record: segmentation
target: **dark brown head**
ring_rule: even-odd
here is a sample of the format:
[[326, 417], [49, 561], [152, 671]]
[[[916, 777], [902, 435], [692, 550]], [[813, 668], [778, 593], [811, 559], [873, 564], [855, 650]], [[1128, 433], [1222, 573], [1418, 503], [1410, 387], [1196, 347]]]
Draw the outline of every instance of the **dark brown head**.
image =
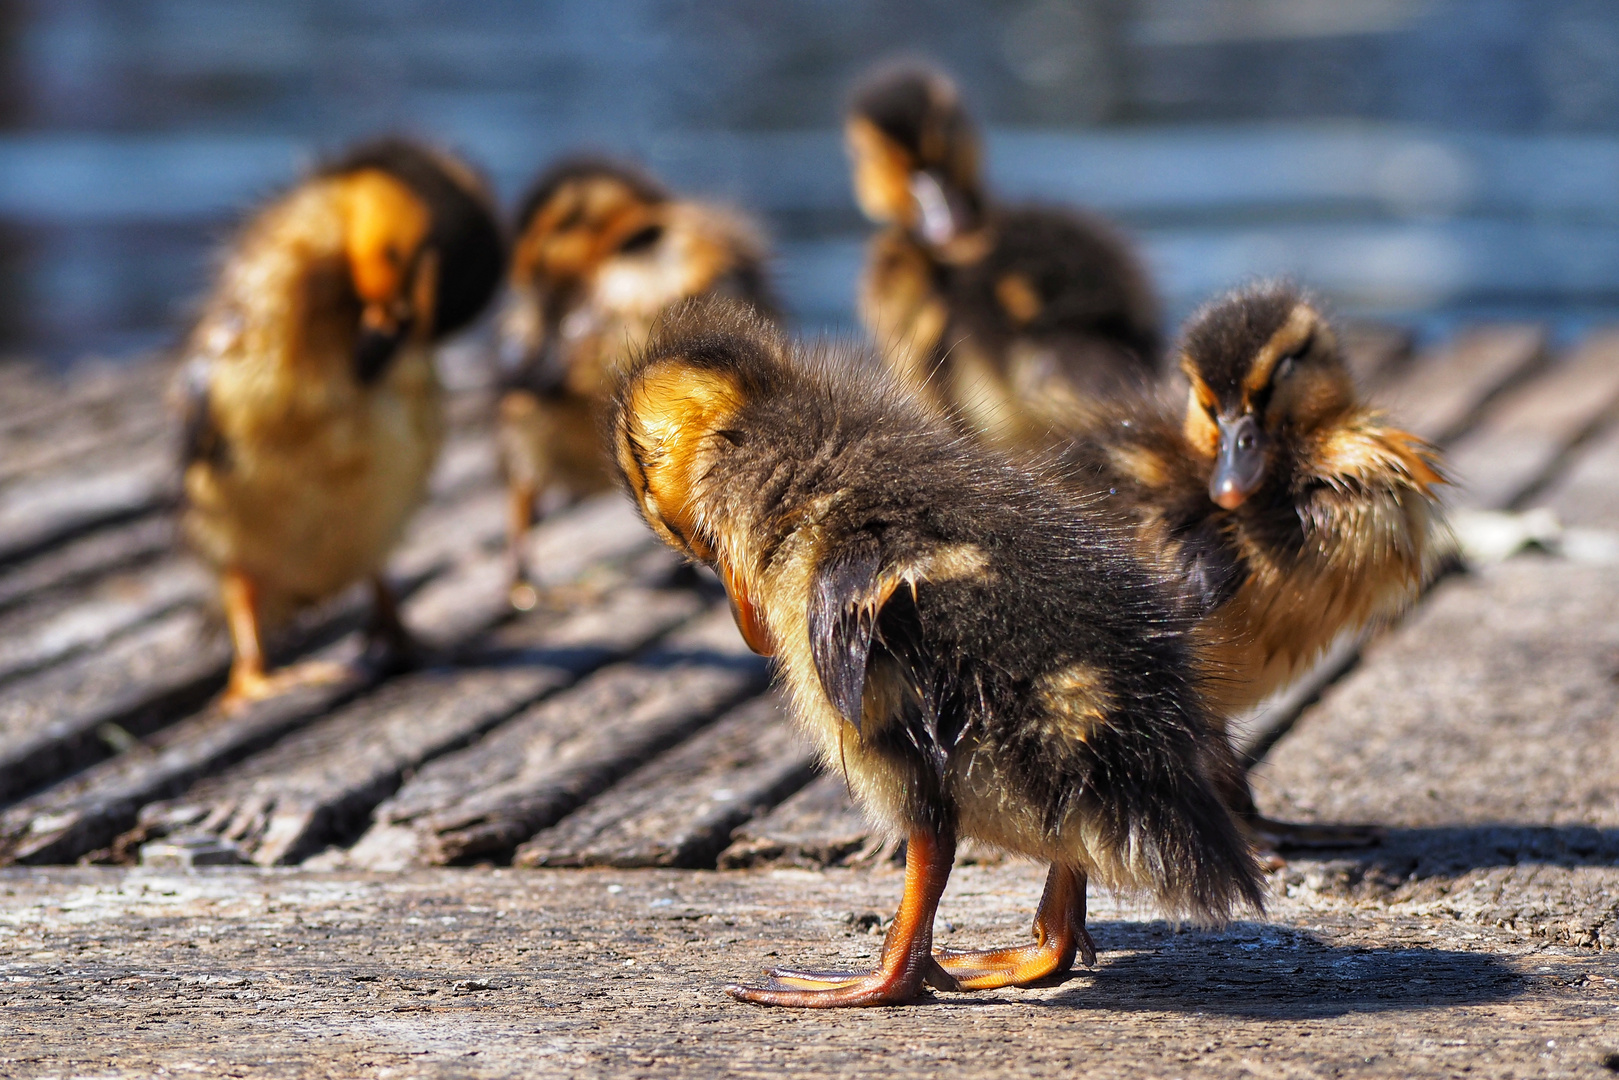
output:
[[950, 78], [935, 69], [915, 64], [883, 67], [864, 81], [853, 96], [846, 125], [846, 143], [852, 161], [854, 193], [863, 212], [874, 222], [900, 225], [931, 246], [940, 247], [980, 227], [983, 211], [977, 135]]
[[1209, 497], [1225, 509], [1235, 509], [1272, 481], [1287, 483], [1308, 440], [1344, 416], [1356, 404], [1354, 387], [1331, 327], [1305, 297], [1286, 284], [1267, 283], [1232, 293], [1205, 306], [1193, 317], [1183, 335], [1180, 366], [1192, 385], [1184, 429], [1194, 447], [1211, 460]]
[[402, 139], [390, 138], [357, 146], [321, 168], [321, 174], [341, 184], [346, 250], [353, 287], [361, 306], [361, 324], [356, 343], [355, 370], [362, 382], [373, 381], [384, 369], [401, 343], [408, 339], [433, 340], [466, 326], [481, 312], [498, 286], [506, 255], [486, 185], [468, 166], [448, 154]]
[[598, 157], [572, 157], [555, 164], [539, 177], [521, 203], [516, 223], [516, 239], [510, 271], [511, 296], [501, 326], [502, 363], [508, 371], [559, 379], [565, 374], [562, 352], [568, 335], [581, 336], [567, 321], [581, 303], [593, 277], [608, 260], [621, 253], [631, 254], [656, 247], [664, 232], [663, 211], [670, 201], [666, 190], [634, 166]]

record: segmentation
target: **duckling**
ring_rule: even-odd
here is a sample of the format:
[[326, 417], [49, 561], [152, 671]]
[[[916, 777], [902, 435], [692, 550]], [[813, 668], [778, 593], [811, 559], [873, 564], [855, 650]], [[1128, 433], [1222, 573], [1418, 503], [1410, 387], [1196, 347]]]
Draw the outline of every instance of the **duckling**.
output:
[[[1126, 514], [1167, 573], [1180, 578], [1200, 619], [1198, 634], [1214, 716], [1227, 717], [1253, 707], [1311, 667], [1337, 638], [1398, 615], [1417, 598], [1450, 548], [1436, 489], [1445, 479], [1436, 449], [1395, 427], [1360, 400], [1332, 326], [1306, 297], [1287, 284], [1262, 283], [1215, 300], [1193, 316], [1183, 334], [1179, 363], [1190, 384], [1188, 404], [1179, 418], [1149, 399], [1115, 404], [1105, 421], [1090, 415], [1063, 456], [1063, 470], [1080, 490], [1110, 489], [1106, 503]], [[1246, 816], [1261, 839], [1273, 845], [1369, 843], [1377, 830], [1293, 825], [1259, 818], [1245, 782], [1227, 794], [1234, 809]]]
[[[793, 346], [767, 323], [736, 305], [689, 305], [672, 314], [618, 383], [608, 419], [620, 477], [650, 526], [670, 547], [717, 570], [749, 646], [775, 656], [801, 725], [876, 821], [907, 838], [905, 890], [876, 971], [866, 974], [773, 971], [766, 986], [727, 988], [739, 1000], [760, 1004], [814, 1007], [892, 1004], [915, 999], [925, 988], [973, 990], [1037, 982], [1096, 955], [1085, 926], [1085, 891], [1092, 876], [1114, 888], [1149, 889], [1169, 911], [1214, 921], [1262, 900], [1258, 864], [1218, 794], [1236, 766], [1198, 691], [1189, 626], [1120, 531], [1090, 510], [1090, 501], [960, 436], [863, 355]], [[1030, 945], [981, 951], [931, 950], [932, 923], [959, 837], [979, 839], [1052, 864]]]
[[395, 138], [356, 147], [256, 213], [228, 251], [202, 315], [188, 337], [179, 391], [184, 418], [182, 532], [196, 551], [216, 568], [235, 657], [223, 703], [234, 708], [297, 684], [337, 677], [342, 669], [305, 664], [267, 675], [261, 634], [299, 609], [369, 577], [375, 598], [372, 638], [390, 660], [403, 656], [410, 643], [380, 568], [421, 499], [445, 431], [440, 389], [432, 364], [431, 344], [470, 322], [487, 303], [500, 279], [505, 254], [489, 194], [471, 169], [449, 155]]
[[1122, 237], [1105, 221], [1083, 212], [1046, 207], [998, 207], [990, 202], [980, 179], [978, 137], [950, 79], [931, 67], [884, 67], [856, 90], [845, 129], [856, 199], [867, 218], [886, 227], [871, 241], [860, 296], [860, 316], [898, 375], [929, 402], [948, 411], [964, 430], [1006, 447], [1045, 446], [1054, 416], [1154, 379], [1160, 357], [1159, 311], [1148, 276]]
[[538, 499], [555, 486], [579, 497], [611, 487], [611, 472], [598, 437], [610, 372], [632, 350], [644, 343], [654, 318], [673, 302], [700, 295], [730, 296], [773, 315], [775, 308], [765, 277], [767, 249], [756, 227], [739, 215], [695, 201], [675, 199], [661, 185], [631, 166], [582, 156], [565, 160], [543, 173], [523, 202], [500, 332], [504, 390], [499, 406], [499, 435], [508, 485], [513, 604], [526, 611], [538, 601], [522, 553]]

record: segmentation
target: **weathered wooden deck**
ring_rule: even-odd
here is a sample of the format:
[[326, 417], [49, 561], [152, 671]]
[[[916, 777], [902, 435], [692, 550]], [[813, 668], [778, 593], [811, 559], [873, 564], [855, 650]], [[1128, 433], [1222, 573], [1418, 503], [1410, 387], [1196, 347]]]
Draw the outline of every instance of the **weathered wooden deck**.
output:
[[[1342, 1075], [1597, 1076], [1619, 1065], [1619, 332], [1552, 348], [1534, 327], [1480, 327], [1414, 356], [1395, 334], [1355, 335], [1359, 374], [1409, 427], [1443, 444], [1460, 482], [1453, 500], [1473, 546], [1505, 552], [1533, 535], [1537, 550], [1446, 577], [1406, 622], [1358, 650], [1341, 648], [1306, 685], [1241, 723], [1266, 811], [1291, 817], [1384, 822], [1392, 831], [1381, 848], [1296, 858], [1275, 876], [1272, 912], [1219, 933], [1177, 930], [1128, 902], [1095, 901], [1100, 967], [1053, 988], [941, 997], [941, 1007], [834, 1016], [761, 1011], [729, 1002], [718, 985], [789, 957], [833, 967], [871, 957], [900, 885], [887, 848], [868, 831], [835, 778], [819, 778], [767, 689], [768, 670], [740, 644], [718, 589], [668, 556], [617, 497], [583, 503], [548, 519], [533, 540], [551, 605], [514, 619], [503, 606], [502, 515], [482, 391], [465, 380], [434, 494], [393, 563], [409, 620], [438, 650], [434, 666], [401, 677], [307, 690], [227, 718], [209, 708], [229, 660], [206, 574], [173, 546], [171, 444], [156, 365], [86, 371], [63, 383], [23, 367], [0, 367], [0, 862], [0, 1068], [5, 1075], [246, 1075], [759, 1074], [807, 1067], [849, 1074]], [[1039, 893], [1039, 869], [971, 851], [941, 911], [954, 945], [1020, 938]], [[353, 596], [310, 615], [287, 638], [284, 654], [353, 655], [364, 606]]]

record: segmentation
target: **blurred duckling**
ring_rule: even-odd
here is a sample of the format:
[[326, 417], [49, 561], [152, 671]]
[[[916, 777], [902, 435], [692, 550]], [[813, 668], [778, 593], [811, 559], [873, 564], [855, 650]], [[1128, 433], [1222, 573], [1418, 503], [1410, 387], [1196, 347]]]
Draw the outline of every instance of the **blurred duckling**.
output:
[[471, 322], [498, 286], [505, 254], [488, 192], [467, 166], [443, 153], [391, 138], [356, 148], [256, 213], [227, 253], [205, 310], [189, 337], [179, 393], [185, 414], [183, 532], [195, 549], [217, 568], [235, 656], [224, 701], [234, 707], [300, 683], [339, 676], [333, 665], [298, 665], [270, 675], [266, 670], [262, 633], [299, 609], [369, 577], [375, 597], [372, 638], [390, 662], [405, 653], [410, 643], [380, 569], [414, 508], [422, 501], [444, 431], [440, 389], [432, 364], [432, 343]]
[[[1288, 285], [1270, 283], [1235, 292], [1209, 304], [1193, 316], [1184, 333], [1180, 361], [1191, 388], [1185, 414], [1178, 418], [1149, 401], [1117, 406], [1066, 449], [1066, 472], [1081, 489], [1111, 488], [1110, 504], [1128, 514], [1167, 573], [1180, 578], [1200, 619], [1200, 652], [1208, 669], [1207, 691], [1217, 717], [1230, 717], [1253, 707], [1309, 669], [1337, 639], [1400, 614], [1418, 597], [1451, 547], [1435, 487], [1445, 481], [1436, 451], [1418, 438], [1396, 429], [1359, 399], [1333, 329], [1309, 301]], [[1245, 782], [1229, 795], [1234, 809], [1246, 815], [1261, 839], [1274, 845], [1366, 843], [1376, 839], [1376, 830], [1292, 825], [1258, 818]]]
[[[1135, 558], [1129, 538], [1090, 510], [1091, 502], [962, 438], [865, 357], [793, 347], [766, 323], [735, 305], [690, 305], [673, 314], [617, 386], [610, 421], [617, 466], [648, 523], [670, 546], [718, 571], [748, 644], [776, 657], [799, 719], [829, 769], [840, 770], [873, 819], [907, 838], [905, 890], [876, 971], [862, 974], [773, 971], [764, 987], [728, 987], [733, 997], [759, 1004], [814, 1007], [892, 1004], [916, 999], [925, 989], [975, 990], [1037, 982], [1095, 957], [1085, 925], [1086, 882], [1150, 891], [1170, 912], [1214, 921], [1262, 900], [1257, 863], [1217, 792], [1236, 767], [1197, 689], [1189, 625], [1177, 620], [1172, 598]], [[1030, 945], [979, 951], [931, 950], [933, 917], [960, 837], [976, 838], [1052, 864]]]
[[1148, 277], [1125, 241], [1106, 223], [1086, 213], [1046, 207], [997, 207], [988, 200], [981, 178], [977, 135], [950, 79], [929, 67], [884, 67], [857, 89], [845, 128], [857, 200], [866, 217], [886, 227], [871, 240], [860, 296], [860, 316], [901, 378], [933, 405], [944, 408], [965, 430], [1008, 448], [1048, 444], [1053, 415], [1155, 379], [1160, 358], [1159, 312]]
[[654, 319], [669, 305], [692, 296], [727, 296], [774, 313], [765, 273], [767, 248], [757, 229], [739, 215], [694, 201], [675, 199], [655, 181], [628, 165], [582, 156], [565, 160], [541, 175], [522, 204], [500, 332], [504, 392], [499, 405], [499, 435], [508, 485], [513, 604], [526, 611], [538, 600], [523, 553], [539, 500], [555, 488], [577, 497], [607, 489], [613, 482], [599, 434], [611, 373], [631, 351], [644, 344]]

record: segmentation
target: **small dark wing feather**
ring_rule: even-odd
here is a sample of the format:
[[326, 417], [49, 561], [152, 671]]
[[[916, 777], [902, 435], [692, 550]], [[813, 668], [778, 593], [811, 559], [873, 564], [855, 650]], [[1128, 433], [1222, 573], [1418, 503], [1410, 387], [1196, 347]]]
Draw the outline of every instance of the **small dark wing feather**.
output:
[[841, 544], [836, 552], [817, 566], [808, 609], [808, 628], [816, 671], [830, 700], [844, 718], [859, 731], [866, 674], [880, 600], [876, 595], [882, 553], [875, 537], [860, 535]]
[[209, 394], [209, 364], [205, 359], [197, 358], [186, 363], [181, 369], [177, 389], [181, 413], [181, 462], [183, 467], [199, 461], [218, 466], [225, 460], [225, 446], [223, 438], [212, 416]]
[[1241, 556], [1212, 520], [1202, 520], [1175, 535], [1181, 546], [1181, 564], [1185, 569], [1186, 582], [1204, 614], [1211, 612], [1235, 596], [1246, 574], [1246, 568]]

